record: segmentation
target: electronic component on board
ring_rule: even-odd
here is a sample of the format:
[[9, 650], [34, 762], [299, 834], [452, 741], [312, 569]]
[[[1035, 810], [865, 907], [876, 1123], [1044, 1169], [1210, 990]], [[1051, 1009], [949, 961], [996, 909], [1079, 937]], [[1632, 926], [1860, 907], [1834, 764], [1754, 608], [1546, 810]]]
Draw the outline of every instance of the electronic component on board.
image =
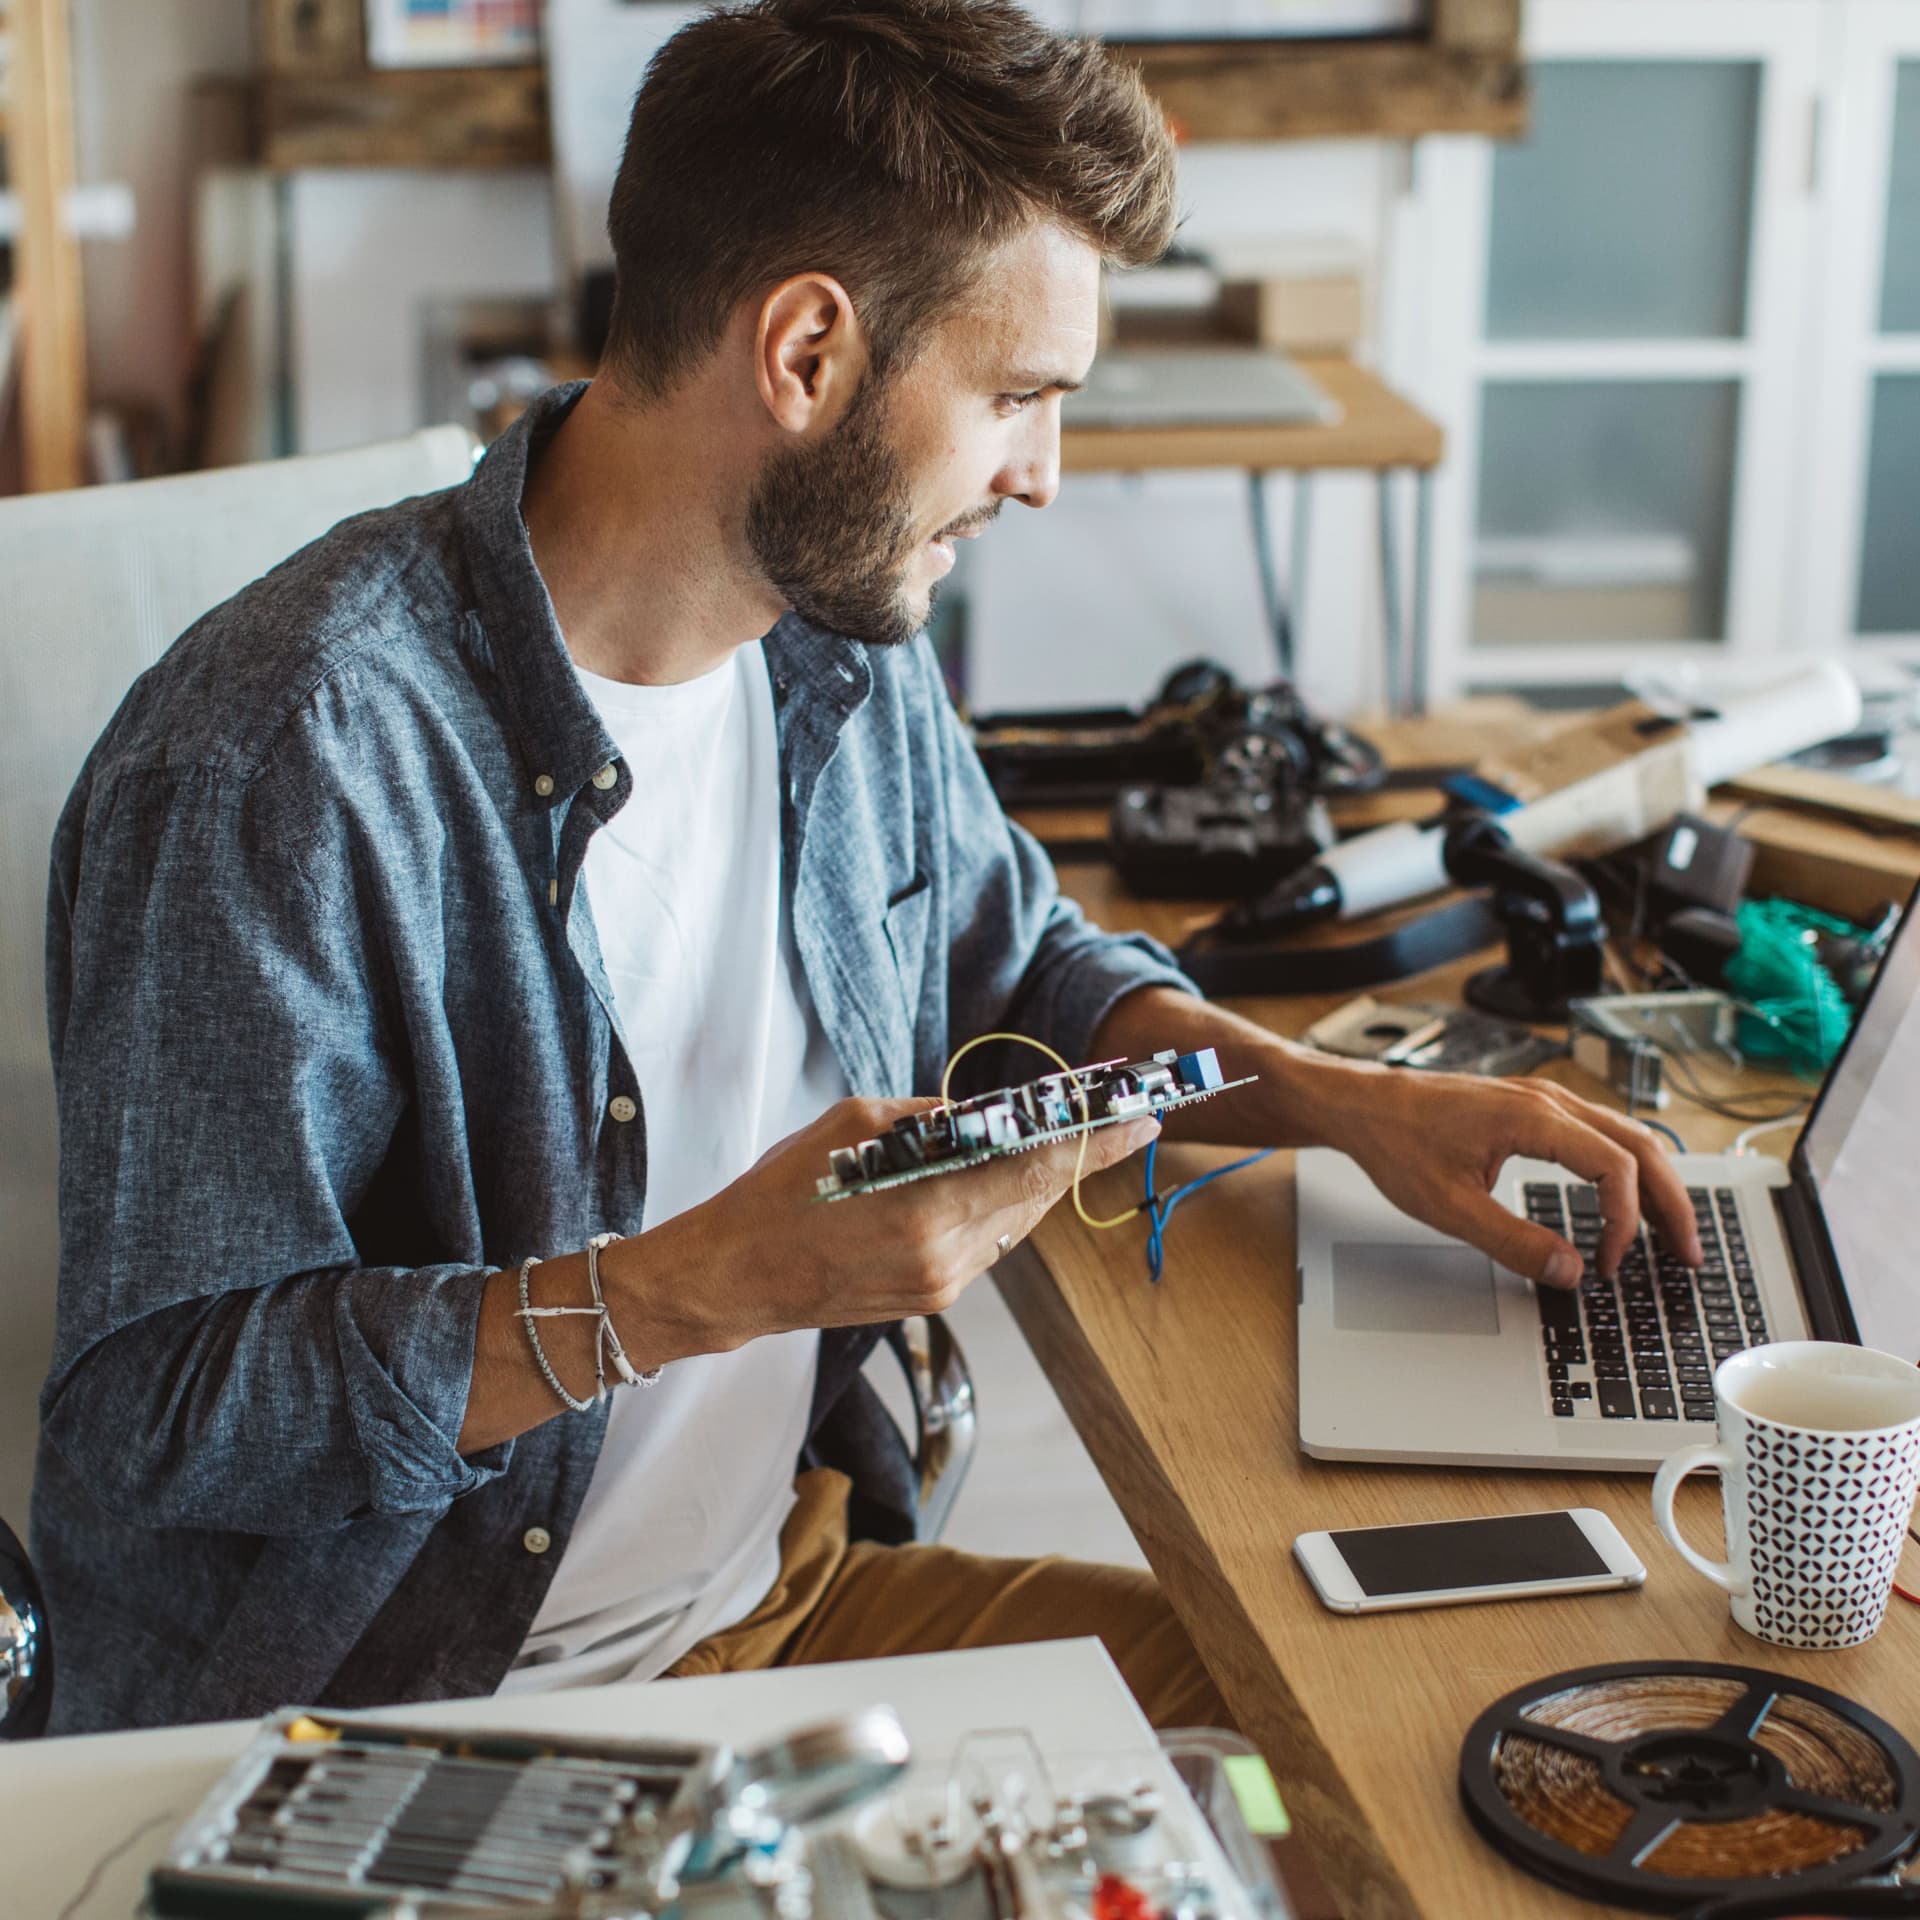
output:
[[820, 1199], [835, 1200], [982, 1163], [987, 1159], [1030, 1150], [1095, 1128], [1172, 1110], [1249, 1083], [1253, 1076], [1226, 1082], [1214, 1048], [1183, 1054], [1172, 1049], [1138, 1061], [1110, 1060], [902, 1117], [886, 1134], [830, 1153], [830, 1172], [817, 1183]]

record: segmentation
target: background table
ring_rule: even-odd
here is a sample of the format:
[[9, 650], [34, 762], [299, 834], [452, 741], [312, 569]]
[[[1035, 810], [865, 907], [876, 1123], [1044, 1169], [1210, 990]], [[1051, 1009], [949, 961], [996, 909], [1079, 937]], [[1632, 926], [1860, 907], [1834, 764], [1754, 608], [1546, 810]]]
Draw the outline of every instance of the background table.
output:
[[[1724, 1595], [1685, 1567], [1651, 1524], [1649, 1476], [1337, 1464], [1307, 1459], [1298, 1446], [1292, 1155], [1280, 1154], [1184, 1203], [1168, 1235], [1166, 1280], [1147, 1283], [1141, 1226], [1091, 1234], [1063, 1207], [994, 1271], [1000, 1289], [1246, 1733], [1263, 1747], [1307, 1844], [1351, 1920], [1546, 1920], [1605, 1911], [1525, 1876], [1480, 1840], [1461, 1813], [1454, 1784], [1461, 1740], [1479, 1711], [1512, 1688], [1558, 1671], [1608, 1661], [1697, 1658], [1793, 1673], [1866, 1704], [1920, 1742], [1920, 1612], [1897, 1600], [1876, 1641], [1845, 1653], [1799, 1654], [1772, 1648], [1733, 1627]], [[1650, 1570], [1643, 1591], [1352, 1618], [1322, 1609], [1290, 1554], [1294, 1535], [1309, 1530], [1579, 1506], [1606, 1511]], [[1064, 869], [1061, 882], [1104, 926], [1147, 929], [1175, 942], [1211, 908], [1135, 902], [1103, 867]], [[1348, 995], [1234, 1003], [1273, 1029], [1294, 1035]], [[1681, 1521], [1701, 1549], [1720, 1552], [1717, 1491], [1695, 1480], [1682, 1490]], [[1723, 1150], [1739, 1126], [1677, 1101], [1663, 1115], [1697, 1150]], [[1451, 1000], [1484, 956], [1378, 992], [1393, 999]], [[1383, 731], [1383, 744], [1403, 759], [1446, 759], [1452, 741], [1432, 727]], [[1137, 1165], [1090, 1182], [1089, 1209], [1111, 1214], [1138, 1199]], [[1162, 1184], [1181, 1181], [1231, 1153], [1165, 1146]], [[1565, 1062], [1543, 1070], [1592, 1097], [1598, 1087]], [[1920, 867], [1920, 846], [1906, 842], [1906, 884]], [[1772, 1074], [1747, 1084], [1793, 1087]], [[1784, 1154], [1790, 1133], [1762, 1144]]]
[[[1340, 407], [1340, 417], [1331, 423], [1277, 424], [1253, 422], [1199, 427], [1081, 427], [1072, 425], [1070, 402], [1061, 437], [1062, 471], [1137, 471], [1233, 467], [1249, 475], [1249, 503], [1264, 598], [1281, 674], [1294, 676], [1294, 610], [1303, 603], [1310, 527], [1310, 475], [1323, 470], [1360, 470], [1375, 474], [1388, 707], [1424, 711], [1428, 689], [1428, 590], [1431, 476], [1444, 454], [1442, 428], [1365, 368], [1342, 356], [1297, 356], [1294, 363]], [[1294, 505], [1290, 565], [1283, 583], [1272, 548], [1267, 479], [1275, 471], [1294, 476]], [[1415, 476], [1415, 526], [1410, 588], [1402, 576], [1392, 488], [1401, 473]]]
[[[899, 1711], [913, 1745], [915, 1770], [937, 1784], [960, 1737], [979, 1728], [1026, 1726], [1049, 1754], [1152, 1756], [1159, 1751], [1153, 1734], [1098, 1641], [1092, 1639], [394, 1709], [384, 1717], [451, 1725], [673, 1738], [745, 1747], [879, 1701]], [[142, 1896], [147, 1873], [163, 1856], [175, 1832], [254, 1736], [257, 1722], [235, 1721], [145, 1732], [75, 1737], [0, 1747], [0, 1912], [26, 1920], [128, 1920]]]

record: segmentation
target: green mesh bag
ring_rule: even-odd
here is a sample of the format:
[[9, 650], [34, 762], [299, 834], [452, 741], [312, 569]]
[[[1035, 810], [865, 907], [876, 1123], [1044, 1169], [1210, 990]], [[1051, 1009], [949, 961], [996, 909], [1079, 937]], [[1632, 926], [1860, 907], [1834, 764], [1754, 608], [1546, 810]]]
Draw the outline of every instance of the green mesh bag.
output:
[[1785, 900], [1752, 900], [1742, 903], [1736, 916], [1742, 944], [1724, 971], [1727, 987], [1745, 1003], [1739, 1014], [1738, 1043], [1748, 1059], [1783, 1061], [1797, 1068], [1823, 1071], [1838, 1054], [1850, 1030], [1854, 1011], [1817, 954], [1816, 939], [1821, 932], [1853, 936], [1859, 930], [1847, 922]]

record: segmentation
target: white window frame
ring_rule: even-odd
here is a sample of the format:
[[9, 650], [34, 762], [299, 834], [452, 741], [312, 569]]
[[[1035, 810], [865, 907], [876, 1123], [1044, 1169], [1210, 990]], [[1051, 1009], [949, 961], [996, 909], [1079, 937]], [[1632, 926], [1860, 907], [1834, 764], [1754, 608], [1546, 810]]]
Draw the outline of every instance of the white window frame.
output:
[[[1402, 375], [1445, 424], [1449, 445], [1433, 501], [1431, 692], [1438, 699], [1484, 684], [1577, 685], [1616, 679], [1626, 670], [1660, 665], [1752, 663], [1803, 647], [1791, 602], [1796, 450], [1802, 434], [1797, 386], [1808, 319], [1813, 224], [1813, 148], [1819, 112], [1823, 0], [1532, 0], [1525, 23], [1528, 59], [1754, 61], [1762, 67], [1744, 337], [1735, 340], [1490, 342], [1484, 334], [1493, 153], [1485, 139], [1433, 139], [1422, 144], [1402, 239], [1408, 249], [1388, 291]], [[1570, 642], [1474, 648], [1471, 641], [1474, 530], [1479, 489], [1482, 388], [1486, 381], [1586, 379], [1727, 378], [1741, 383], [1723, 639], [1679, 642]]]
[[1874, 382], [1883, 373], [1920, 374], [1920, 332], [1889, 335], [1879, 331], [1896, 79], [1901, 62], [1920, 59], [1920, 8], [1911, 0], [1847, 0], [1833, 11], [1826, 52], [1828, 82], [1822, 160], [1823, 227], [1820, 266], [1814, 277], [1818, 311], [1801, 468], [1807, 480], [1800, 542], [1805, 552], [1799, 612], [1803, 632], [1823, 646], [1866, 660], [1920, 660], [1920, 634], [1861, 636], [1855, 625], [1862, 568]]

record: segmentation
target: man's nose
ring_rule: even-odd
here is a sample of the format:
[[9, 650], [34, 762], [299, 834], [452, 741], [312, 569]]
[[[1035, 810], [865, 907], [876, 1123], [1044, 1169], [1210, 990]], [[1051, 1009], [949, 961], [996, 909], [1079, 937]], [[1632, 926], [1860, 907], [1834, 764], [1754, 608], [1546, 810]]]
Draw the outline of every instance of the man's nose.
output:
[[1060, 479], [1060, 435], [1058, 399], [1036, 410], [1035, 430], [1004, 469], [996, 484], [996, 492], [1035, 509], [1047, 507], [1058, 495]]

